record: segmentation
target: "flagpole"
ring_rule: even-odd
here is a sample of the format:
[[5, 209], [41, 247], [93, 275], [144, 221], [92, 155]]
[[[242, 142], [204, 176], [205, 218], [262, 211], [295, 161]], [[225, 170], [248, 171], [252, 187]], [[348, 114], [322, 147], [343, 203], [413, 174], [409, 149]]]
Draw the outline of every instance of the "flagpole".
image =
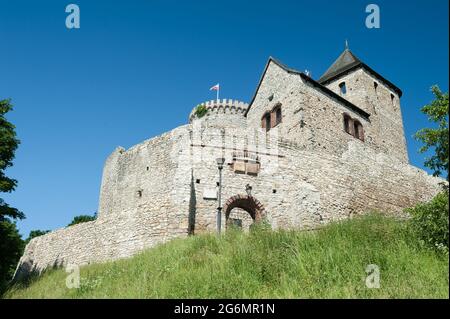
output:
[[217, 102], [219, 102], [219, 98], [220, 84], [219, 87], [217, 91], [216, 96]]

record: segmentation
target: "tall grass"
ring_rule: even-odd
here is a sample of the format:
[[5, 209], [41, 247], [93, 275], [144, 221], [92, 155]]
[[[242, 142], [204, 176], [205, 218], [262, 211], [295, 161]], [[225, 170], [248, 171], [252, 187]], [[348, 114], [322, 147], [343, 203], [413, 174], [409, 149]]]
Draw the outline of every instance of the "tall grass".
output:
[[[448, 257], [415, 244], [404, 223], [378, 214], [371, 214], [366, 216], [328, 225], [319, 230], [307, 232], [293, 231], [273, 231], [258, 229], [247, 234], [236, 231], [229, 231], [220, 237], [213, 235], [201, 235], [173, 241], [146, 251], [132, 258], [107, 263], [81, 267], [81, 284], [79, 289], [67, 289], [65, 283], [67, 274], [62, 270], [49, 271], [28, 286], [11, 288], [5, 297], [10, 298], [449, 298], [449, 268]], [[376, 264], [380, 270], [380, 288], [367, 288], [365, 282], [367, 275], [365, 271], [368, 264]]]

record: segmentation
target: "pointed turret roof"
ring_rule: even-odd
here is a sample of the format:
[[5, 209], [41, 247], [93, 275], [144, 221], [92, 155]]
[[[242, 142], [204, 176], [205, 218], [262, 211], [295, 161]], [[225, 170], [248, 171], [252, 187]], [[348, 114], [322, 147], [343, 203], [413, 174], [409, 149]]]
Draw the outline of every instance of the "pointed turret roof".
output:
[[361, 65], [362, 62], [352, 53], [347, 46], [344, 51], [336, 60], [327, 70], [322, 76], [319, 80], [320, 83], [323, 83], [332, 78], [343, 73], [356, 66]]
[[341, 54], [320, 78], [318, 81], [320, 84], [325, 85], [331, 82], [345, 73], [359, 68], [363, 68], [384, 83], [393, 90], [401, 97], [403, 92], [396, 86], [371, 68], [354, 55], [350, 50], [346, 42], [346, 48]]

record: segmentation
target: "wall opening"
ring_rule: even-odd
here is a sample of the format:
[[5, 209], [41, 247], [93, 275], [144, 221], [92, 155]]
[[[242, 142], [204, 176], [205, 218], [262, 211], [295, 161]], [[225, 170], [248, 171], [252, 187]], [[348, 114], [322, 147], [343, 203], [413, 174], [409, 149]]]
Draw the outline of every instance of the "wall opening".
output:
[[282, 115], [281, 106], [279, 106], [274, 110], [275, 114], [275, 126], [281, 123], [282, 119]]
[[239, 227], [244, 228], [247, 224], [249, 228], [253, 223], [260, 222], [265, 216], [265, 210], [262, 204], [254, 197], [250, 195], [235, 195], [227, 200], [224, 205], [223, 210], [225, 214], [226, 222], [226, 227]]
[[346, 84], [345, 82], [341, 82], [339, 85], [341, 95], [345, 95], [347, 92]]

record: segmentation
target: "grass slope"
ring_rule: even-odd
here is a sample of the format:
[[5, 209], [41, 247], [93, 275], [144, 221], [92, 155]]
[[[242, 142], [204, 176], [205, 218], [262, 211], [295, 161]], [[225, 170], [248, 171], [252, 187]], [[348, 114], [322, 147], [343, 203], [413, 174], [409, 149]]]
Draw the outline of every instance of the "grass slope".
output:
[[[11, 288], [4, 297], [11, 298], [426, 298], [449, 298], [449, 267], [448, 256], [443, 256], [414, 244], [415, 240], [402, 222], [373, 214], [367, 216], [329, 225], [313, 232], [257, 230], [248, 234], [229, 232], [219, 238], [213, 235], [201, 235], [183, 239], [178, 239], [146, 251], [132, 258], [101, 264], [81, 267], [81, 284], [79, 289], [68, 289], [65, 285], [67, 273], [60, 269], [49, 271], [27, 286]], [[365, 269], [368, 264], [378, 264], [381, 274], [381, 289], [368, 289], [365, 284], [366, 274]]]

